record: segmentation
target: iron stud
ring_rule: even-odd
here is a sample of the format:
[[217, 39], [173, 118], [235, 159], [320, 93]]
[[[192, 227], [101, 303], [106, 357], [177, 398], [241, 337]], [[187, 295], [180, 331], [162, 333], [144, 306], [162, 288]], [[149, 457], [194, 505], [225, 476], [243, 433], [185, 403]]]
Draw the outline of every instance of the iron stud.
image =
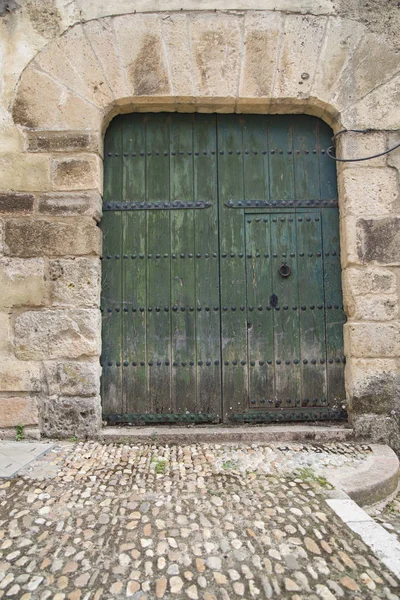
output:
[[276, 362], [276, 364], [280, 365], [281, 364], [281, 360], [279, 359], [277, 359]]

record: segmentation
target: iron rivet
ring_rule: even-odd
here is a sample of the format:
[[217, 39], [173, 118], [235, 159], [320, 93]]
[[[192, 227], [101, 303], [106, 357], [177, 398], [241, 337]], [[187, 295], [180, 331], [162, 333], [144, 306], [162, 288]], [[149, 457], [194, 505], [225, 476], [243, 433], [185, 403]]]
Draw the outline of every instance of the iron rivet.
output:
[[151, 312], [152, 312], [152, 307], [148, 307], [148, 311]]
[[306, 306], [301, 306], [301, 310], [305, 311], [306, 310]]
[[312, 359], [311, 362], [311, 364], [315, 365], [316, 364], [316, 360], [314, 359]]
[[232, 363], [232, 364], [236, 366], [237, 364], [237, 360], [233, 360]]
[[193, 256], [192, 252], [191, 254], [190, 252], [188, 255], [188, 258], [192, 258]]
[[245, 309], [245, 308], [242, 304], [240, 307], [241, 312], [242, 311], [246, 310]]
[[169, 307], [167, 306], [165, 306], [164, 309], [165, 312], [168, 312], [169, 311]]
[[217, 253], [214, 252], [212, 255], [215, 259], [217, 257]]
[[184, 252], [183, 254], [182, 252], [180, 255], [181, 258], [184, 258], [185, 256]]
[[214, 311], [218, 311], [219, 309], [219, 307], [215, 306], [214, 307]]
[[281, 360], [279, 358], [277, 361], [276, 359], [276, 364], [280, 365], [281, 364]]
[[173, 311], [176, 312], [178, 310], [178, 306], [174, 305], [173, 307]]
[[325, 363], [325, 360], [324, 359], [320, 359], [320, 363], [323, 364]]
[[211, 361], [206, 361], [206, 365], [209, 366], [211, 365]]
[[183, 362], [181, 363], [184, 368], [187, 364], [186, 362], [185, 362]]
[[201, 311], [203, 309], [201, 307], [197, 307], [197, 311]]
[[304, 252], [300, 252], [299, 255], [300, 257], [304, 257]]
[[156, 312], [160, 312], [160, 307], [156, 307]]
[[227, 306], [224, 306], [223, 309], [223, 311], [227, 311], [228, 310]]
[[303, 364], [308, 364], [308, 360], [306, 359], [304, 359], [303, 362]]
[[153, 366], [153, 362], [151, 361], [149, 361], [148, 365], [151, 366]]
[[264, 361], [260, 360], [259, 363], [260, 366], [263, 366], [265, 364]]
[[314, 305], [310, 305], [310, 309], [313, 310], [314, 310], [315, 306]]
[[242, 366], [246, 365], [246, 361], [242, 360], [241, 363]]
[[128, 312], [128, 308], [126, 307], [124, 307], [123, 311], [126, 312]]
[[181, 311], [184, 312], [185, 311], [185, 307], [183, 307], [185, 306], [181, 307]]
[[137, 309], [134, 307], [132, 308], [132, 312], [136, 312]]
[[207, 312], [211, 309], [207, 306], [206, 305], [205, 309]]
[[284, 305], [283, 308], [284, 310], [288, 310], [288, 306], [286, 305]]
[[232, 311], [236, 311], [236, 307], [234, 306], [232, 306], [231, 309]]
[[174, 367], [178, 366], [178, 363], [174, 361], [173, 364], [173, 366], [176, 366]]
[[230, 365], [229, 364], [229, 361], [225, 361], [224, 364], [226, 366]]
[[294, 359], [293, 363], [297, 365], [298, 363], [299, 365], [299, 360], [298, 359]]
[[112, 366], [113, 363], [110, 361], [106, 364], [108, 364], [108, 366]]
[[253, 306], [249, 306], [248, 309], [249, 307], [249, 311], [253, 311], [254, 310]]
[[193, 312], [194, 311], [194, 307], [192, 306], [190, 306], [189, 309], [190, 312]]
[[267, 364], [271, 365], [272, 364], [272, 360], [267, 360]]
[[331, 364], [334, 362], [333, 359], [329, 359], [328, 361], [330, 365]]
[[199, 254], [198, 252], [196, 255], [197, 258], [200, 258], [201, 256], [200, 252]]
[[135, 362], [132, 362], [132, 366], [137, 366], [137, 362], [133, 361]]
[[140, 259], [144, 259], [144, 255], [142, 254], [140, 254]]
[[238, 257], [239, 256], [241, 258], [243, 258], [244, 254], [243, 253], [239, 253]]
[[222, 257], [224, 258], [228, 255], [226, 253], [222, 253]]
[[217, 360], [215, 360], [214, 363], [217, 367], [219, 365], [219, 361]]

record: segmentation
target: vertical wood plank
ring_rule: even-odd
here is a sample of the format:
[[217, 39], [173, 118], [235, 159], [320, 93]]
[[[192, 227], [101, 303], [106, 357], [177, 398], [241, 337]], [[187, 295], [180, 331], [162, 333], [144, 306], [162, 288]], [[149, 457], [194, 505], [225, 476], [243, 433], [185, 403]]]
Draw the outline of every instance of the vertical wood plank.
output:
[[[170, 212], [166, 210], [150, 210], [146, 212], [147, 220], [147, 228], [146, 232], [147, 244], [145, 259], [147, 266], [147, 316], [146, 359], [148, 404], [147, 413], [163, 413], [172, 412], [171, 399], [171, 341], [170, 312], [163, 309], [170, 304]], [[146, 202], [169, 201], [170, 187], [169, 145], [170, 139], [170, 119], [163, 114], [146, 115]]]
[[194, 241], [196, 302], [195, 307], [196, 330], [197, 390], [197, 410], [214, 415], [217, 421], [221, 416], [221, 347], [220, 326], [221, 312], [220, 308], [218, 214], [217, 189], [217, 162], [216, 115], [208, 115], [196, 114], [194, 118], [194, 148], [198, 153], [194, 165], [194, 200], [210, 202], [212, 207], [195, 211]]
[[[240, 209], [226, 208], [225, 203], [231, 201], [243, 201], [244, 190], [243, 183], [243, 136], [241, 119], [233, 115], [218, 115], [218, 175], [220, 234], [220, 269], [222, 314], [221, 319], [221, 335], [223, 370], [223, 389], [224, 419], [229, 419], [230, 414], [243, 412], [247, 409], [248, 397], [247, 332], [247, 321], [245, 311], [240, 310], [240, 306], [246, 306], [246, 268], [244, 222], [244, 212]], [[240, 148], [241, 154], [235, 154]]]
[[[104, 253], [102, 263], [102, 287], [101, 298], [103, 333], [102, 363], [103, 369], [101, 384], [101, 390], [103, 401], [103, 414], [118, 413], [123, 412], [122, 395], [122, 322], [121, 300], [122, 290], [122, 263], [121, 259], [122, 241], [122, 216], [120, 211], [105, 213], [101, 224], [104, 241]], [[105, 176], [104, 201], [122, 201], [122, 172], [123, 168], [121, 154], [123, 121], [118, 118], [107, 133], [105, 140]]]
[[322, 261], [321, 221], [320, 212], [297, 214], [298, 265], [299, 285], [300, 330], [301, 348], [301, 369], [303, 405], [307, 407], [314, 406], [325, 406], [327, 396], [326, 373], [326, 353], [324, 311], [324, 295]]
[[281, 115], [275, 115], [268, 118], [268, 153], [270, 181], [269, 188], [269, 192], [271, 201], [283, 200], [288, 201], [293, 200], [295, 196], [294, 181], [294, 160], [293, 137], [293, 120], [291, 116]]
[[[271, 216], [271, 249], [272, 259], [271, 288], [278, 298], [278, 305], [272, 309], [274, 322], [274, 350], [276, 407], [292, 409], [300, 405], [301, 392], [300, 381], [300, 364], [299, 299], [298, 287], [304, 285], [299, 276], [296, 262], [297, 244], [295, 213], [278, 214], [274, 212]], [[280, 275], [279, 270], [284, 262], [291, 268], [291, 274], [285, 278]]]
[[273, 292], [271, 281], [270, 215], [262, 214], [246, 214], [246, 254], [248, 258], [247, 265], [247, 333], [249, 376], [249, 408], [261, 408], [265, 410], [274, 404], [275, 387], [274, 383], [275, 363], [273, 359], [274, 355], [274, 343], [273, 314], [269, 306], [269, 298]]
[[296, 115], [293, 119], [293, 126], [294, 134], [293, 138], [294, 154], [295, 194], [295, 199], [310, 201], [320, 199], [319, 168], [319, 152], [317, 132], [317, 119], [306, 115]]
[[339, 226], [337, 209], [322, 209], [323, 251], [324, 298], [326, 330], [328, 393], [329, 405], [340, 408], [345, 398], [344, 381], [343, 326], [347, 318], [343, 310], [340, 263], [339, 242]]

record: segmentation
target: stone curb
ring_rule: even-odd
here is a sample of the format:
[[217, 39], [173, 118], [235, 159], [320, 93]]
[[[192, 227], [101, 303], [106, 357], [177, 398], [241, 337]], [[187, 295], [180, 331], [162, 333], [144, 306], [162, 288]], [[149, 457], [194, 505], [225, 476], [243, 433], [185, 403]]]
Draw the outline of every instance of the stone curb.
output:
[[387, 501], [390, 496], [395, 493], [398, 487], [400, 474], [399, 460], [396, 454], [389, 446], [372, 444], [370, 445], [374, 453], [366, 460], [365, 468], [355, 470], [354, 467], [343, 467], [334, 473], [330, 471], [326, 471], [326, 476], [330, 483], [343, 491], [355, 502], [360, 506], [370, 507], [381, 502]]
[[298, 442], [302, 443], [317, 442], [324, 443], [350, 441], [354, 439], [354, 431], [350, 428], [334, 424], [330, 426], [291, 425], [278, 425], [238, 427], [211, 426], [183, 427], [164, 426], [156, 427], [106, 427], [96, 437], [100, 442], [156, 443], [163, 444], [224, 443], [266, 443], [274, 442], [283, 443]]
[[371, 548], [377, 556], [396, 577], [400, 579], [400, 543], [395, 535], [390, 533], [386, 530], [353, 501], [349, 498], [334, 498], [325, 500], [329, 506], [350, 529], [359, 535], [364, 543]]

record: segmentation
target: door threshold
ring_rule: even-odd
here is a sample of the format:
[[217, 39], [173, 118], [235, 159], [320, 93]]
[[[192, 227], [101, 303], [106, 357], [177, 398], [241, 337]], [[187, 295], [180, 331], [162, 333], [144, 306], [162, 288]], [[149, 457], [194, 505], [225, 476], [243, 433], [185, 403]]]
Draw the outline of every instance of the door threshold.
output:
[[236, 426], [220, 424], [214, 425], [164, 426], [107, 426], [95, 437], [104, 442], [132, 443], [184, 444], [201, 443], [268, 443], [272, 442], [281, 443], [291, 442], [306, 443], [321, 443], [354, 441], [354, 431], [351, 426], [342, 422], [325, 422], [321, 424], [281, 424], [259, 425], [242, 425]]

